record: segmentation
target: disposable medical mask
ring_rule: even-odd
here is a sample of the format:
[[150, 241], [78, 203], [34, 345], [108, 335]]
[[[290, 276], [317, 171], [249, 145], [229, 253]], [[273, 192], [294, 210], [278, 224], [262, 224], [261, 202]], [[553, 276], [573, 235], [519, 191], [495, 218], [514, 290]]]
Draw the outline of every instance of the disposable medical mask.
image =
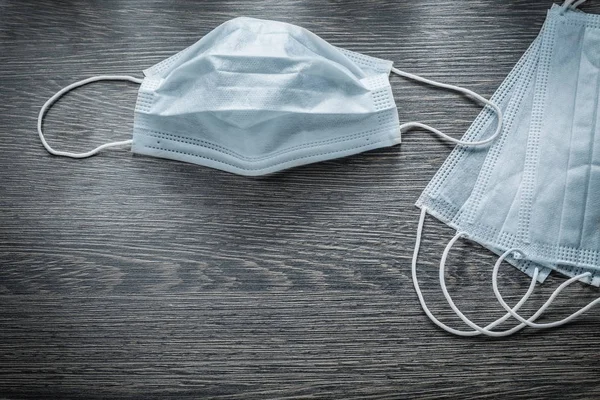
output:
[[[61, 90], [44, 104], [38, 117], [38, 133], [45, 148], [54, 155], [81, 158], [92, 156], [105, 148], [130, 145], [134, 153], [166, 158], [203, 165], [243, 175], [262, 175], [301, 165], [350, 155], [400, 143], [402, 131], [417, 127], [432, 131], [456, 143], [466, 145], [486, 145], [499, 133], [501, 114], [497, 107], [480, 96], [466, 89], [429, 80], [393, 68], [391, 62], [335, 47], [307, 30], [290, 24], [250, 18], [236, 18], [221, 25], [193, 45], [145, 71], [143, 79], [127, 76], [98, 76], [74, 83]], [[77, 153], [55, 150], [46, 142], [42, 130], [43, 116], [50, 106], [69, 90], [98, 80], [125, 80], [141, 84], [136, 105], [132, 140], [109, 143], [87, 152]], [[469, 142], [460, 141], [421, 123], [400, 124], [388, 76], [390, 72], [412, 79], [463, 93], [485, 104], [497, 113], [495, 134], [484, 140]]]

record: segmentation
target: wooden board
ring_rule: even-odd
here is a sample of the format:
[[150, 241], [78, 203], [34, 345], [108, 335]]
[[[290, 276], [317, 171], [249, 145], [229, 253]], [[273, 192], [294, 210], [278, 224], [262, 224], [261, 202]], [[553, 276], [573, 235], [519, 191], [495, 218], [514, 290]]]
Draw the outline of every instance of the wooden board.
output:
[[[125, 149], [113, 150], [83, 161], [47, 155], [36, 133], [36, 117], [43, 102], [66, 84], [94, 75], [121, 73], [141, 76], [141, 71], [195, 42], [219, 24], [238, 15], [286, 21], [309, 29], [335, 45], [394, 61], [399, 68], [448, 83], [466, 86], [489, 98], [540, 30], [550, 1], [294, 1], [0, 1], [0, 399], [43, 398], [325, 398], [366, 399], [417, 398], [598, 398], [597, 369], [600, 359], [595, 344], [600, 321], [594, 311], [565, 328], [547, 331], [529, 330], [505, 340], [453, 337], [434, 326], [422, 312], [411, 283], [410, 263], [418, 218], [416, 199], [453, 146], [421, 130], [406, 134], [401, 145], [339, 160], [306, 166], [263, 178], [246, 178], [194, 165], [134, 155]], [[91, 84], [67, 95], [50, 110], [44, 124], [49, 143], [60, 149], [82, 151], [108, 141], [130, 138], [136, 90], [135, 84], [106, 82]], [[447, 281], [456, 303], [481, 325], [502, 315], [491, 290], [491, 272], [495, 257], [479, 246], [462, 241], [451, 254]], [[392, 76], [400, 121], [423, 121], [459, 138], [481, 108], [466, 98]], [[466, 329], [445, 303], [436, 277], [439, 258], [453, 231], [428, 217], [419, 266], [420, 281], [432, 310], [450, 325]], [[545, 320], [559, 319], [599, 295], [597, 289], [575, 284], [557, 300]], [[512, 267], [502, 269], [500, 285], [513, 302], [525, 293], [530, 280]], [[535, 310], [563, 279], [554, 277], [539, 287], [525, 310]], [[592, 1], [583, 10], [600, 13], [600, 4]]]

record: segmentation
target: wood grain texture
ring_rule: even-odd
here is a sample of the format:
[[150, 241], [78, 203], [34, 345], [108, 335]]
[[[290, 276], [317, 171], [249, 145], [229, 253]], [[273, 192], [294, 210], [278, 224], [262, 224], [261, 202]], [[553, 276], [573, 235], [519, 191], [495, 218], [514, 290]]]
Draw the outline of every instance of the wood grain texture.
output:
[[[64, 85], [92, 75], [110, 73], [141, 75], [141, 71], [191, 44], [220, 23], [240, 15], [285, 21], [306, 27], [337, 46], [396, 61], [398, 67], [490, 96], [538, 33], [550, 1], [327, 1], [304, 0], [254, 1], [0, 1], [0, 399], [47, 398], [344, 398], [348, 399], [435, 398], [600, 398], [596, 375], [600, 359], [596, 344], [600, 320], [593, 312], [561, 330], [525, 331], [507, 340], [454, 338], [433, 326], [421, 310], [411, 285], [410, 262], [419, 212], [413, 203], [453, 147], [419, 130], [406, 135], [402, 145], [334, 161], [305, 166], [263, 178], [246, 178], [193, 165], [133, 155], [126, 150], [108, 151], [84, 161], [52, 157], [41, 146], [34, 127], [41, 104]], [[80, 151], [110, 140], [130, 138], [136, 85], [106, 82], [88, 85], [64, 97], [50, 111], [44, 124], [48, 139], [57, 148]], [[457, 304], [481, 324], [501, 315], [489, 284], [494, 257], [477, 245], [462, 243], [453, 251], [447, 282]], [[480, 109], [459, 96], [392, 77], [401, 121], [421, 120], [459, 137]], [[428, 218], [420, 263], [420, 281], [433, 311], [450, 324], [463, 326], [446, 306], [437, 283], [437, 262], [452, 230]], [[547, 319], [562, 317], [598, 295], [598, 290], [577, 284], [556, 302]], [[502, 271], [501, 285], [509, 300], [517, 299], [527, 290], [528, 278], [509, 267]], [[554, 277], [538, 288], [526, 310], [537, 308], [562, 279]], [[584, 10], [599, 13], [600, 4], [592, 2]]]

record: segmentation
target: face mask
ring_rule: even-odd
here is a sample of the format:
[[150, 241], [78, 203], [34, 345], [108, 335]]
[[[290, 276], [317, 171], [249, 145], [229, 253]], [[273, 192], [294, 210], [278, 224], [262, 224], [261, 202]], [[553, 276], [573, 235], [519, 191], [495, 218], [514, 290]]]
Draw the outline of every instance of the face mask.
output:
[[[502, 133], [488, 149], [456, 148], [428, 186], [417, 203], [422, 210], [413, 260], [413, 280], [421, 303], [428, 316], [440, 327], [458, 335], [475, 335], [506, 336], [528, 326], [543, 328], [558, 326], [568, 322], [598, 303], [598, 299], [569, 317], [553, 323], [539, 324], [534, 322], [565, 287], [578, 280], [597, 286], [600, 282], [600, 180], [600, 140], [596, 140], [600, 119], [598, 98], [600, 87], [600, 16], [586, 14], [570, 9], [572, 1], [567, 1], [564, 6], [552, 8], [540, 34], [491, 100], [500, 104], [505, 118]], [[508, 314], [484, 328], [474, 324], [454, 304], [445, 286], [444, 277], [445, 263], [452, 245], [461, 237], [466, 237], [479, 243], [500, 255], [493, 272], [493, 288], [499, 302]], [[447, 326], [435, 318], [428, 310], [416, 279], [416, 262], [424, 218], [427, 212], [459, 231], [445, 249], [440, 264], [440, 280], [444, 294], [453, 310], [474, 331], [460, 331]], [[512, 310], [502, 298], [497, 286], [498, 268], [505, 259], [533, 277], [530, 290]], [[532, 292], [536, 280], [543, 281], [552, 269], [572, 278], [562, 284], [542, 307], [528, 320], [516, 313]], [[490, 130], [486, 124], [488, 116], [482, 112], [463, 139], [468, 140], [484, 137]], [[510, 317], [516, 318], [521, 324], [511, 329], [499, 332], [490, 330]]]
[[[78, 158], [89, 157], [106, 148], [131, 144], [134, 153], [194, 163], [243, 175], [262, 175], [301, 165], [350, 155], [400, 143], [402, 132], [412, 128], [427, 129], [456, 143], [466, 145], [486, 145], [500, 132], [501, 116], [497, 106], [469, 90], [436, 82], [392, 68], [392, 62], [364, 55], [335, 47], [305, 29], [285, 23], [247, 18], [237, 18], [221, 25], [193, 45], [164, 61], [144, 71], [145, 79], [123, 76], [100, 76], [77, 82], [61, 90], [42, 107], [38, 120], [38, 132], [43, 145], [51, 154]], [[135, 109], [133, 139], [104, 145], [86, 153], [74, 153], [54, 150], [47, 144], [42, 131], [42, 120], [47, 109], [62, 95], [72, 89], [99, 80], [126, 80], [141, 84]], [[495, 124], [496, 133], [485, 140], [466, 142], [454, 139], [424, 124], [412, 122], [400, 125], [394, 99], [388, 78], [390, 72], [415, 80], [463, 93], [487, 105], [498, 114]]]

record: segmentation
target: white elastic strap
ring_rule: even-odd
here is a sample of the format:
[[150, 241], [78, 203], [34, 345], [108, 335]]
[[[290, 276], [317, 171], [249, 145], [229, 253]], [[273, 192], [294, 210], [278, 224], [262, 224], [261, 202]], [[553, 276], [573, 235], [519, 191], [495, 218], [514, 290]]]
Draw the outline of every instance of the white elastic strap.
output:
[[[467, 331], [458, 330], [450, 327], [438, 320], [430, 311], [427, 306], [419, 286], [416, 271], [416, 267], [426, 212], [427, 211], [424, 206], [421, 211], [420, 217], [418, 225], [415, 246], [412, 261], [412, 278], [415, 290], [422, 308], [431, 321], [439, 327], [450, 333], [460, 336], [474, 336], [479, 335], [482, 333], [495, 335], [500, 334], [503, 332], [491, 332], [490, 330], [510, 318], [511, 314], [509, 313], [493, 322], [481, 330]], [[512, 311], [516, 312], [525, 303], [533, 291], [535, 283], [536, 274], [528, 291], [523, 297], [515, 306]], [[516, 332], [516, 327], [512, 329]]]
[[[566, 324], [575, 318], [586, 312], [594, 306], [600, 303], [600, 298], [598, 298], [576, 312], [561, 320], [550, 323], [536, 323], [529, 321], [523, 319], [515, 310], [511, 310], [502, 297], [498, 289], [497, 282], [497, 276], [502, 258], [494, 266], [492, 282], [494, 292], [499, 303], [515, 318], [521, 322], [526, 324], [531, 327], [540, 329], [557, 327]], [[561, 284], [552, 294], [542, 307], [544, 309], [548, 307], [555, 299], [561, 291], [573, 283], [583, 278], [589, 277], [592, 273], [586, 272], [571, 278]], [[513, 250], [511, 249], [502, 257], [504, 257]]]
[[[490, 331], [488, 328], [482, 328], [474, 323], [465, 316], [456, 306], [447, 290], [445, 283], [445, 263], [450, 250], [456, 241], [462, 237], [467, 237], [465, 233], [459, 231], [448, 244], [445, 249], [440, 262], [440, 283], [445, 297], [448, 303], [453, 310], [467, 325], [480, 332], [489, 336], [498, 337], [508, 336], [513, 334], [531, 324], [544, 313], [546, 309], [550, 306], [551, 302], [548, 302], [538, 309], [536, 313], [527, 320], [520, 320], [521, 324], [505, 331], [499, 332]], [[539, 274], [539, 269], [535, 268], [531, 283], [527, 292], [527, 299], [533, 291]], [[498, 267], [510, 253], [518, 252], [518, 249], [509, 249], [499, 257], [495, 264], [496, 273]], [[509, 315], [514, 316], [516, 313], [515, 307]]]
[[575, 0], [564, 0], [566, 1], [562, 4], [560, 12], [561, 15], [570, 7]]
[[400, 125], [400, 131], [404, 132], [412, 128], [421, 128], [434, 133], [450, 141], [460, 145], [471, 146], [478, 146], [487, 144], [493, 141], [502, 132], [503, 117], [502, 112], [499, 107], [489, 100], [468, 89], [453, 85], [446, 84], [425, 78], [421, 77], [417, 75], [402, 71], [396, 68], [391, 68], [391, 71], [398, 75], [434, 86], [459, 92], [471, 97], [484, 104], [492, 108], [497, 115], [498, 119], [496, 130], [493, 135], [486, 139], [472, 142], [459, 140], [452, 137], [428, 125], [417, 122], [410, 122]]
[[575, 9], [585, 2], [587, 0], [576, 0], [578, 1], [572, 0], [567, 0], [562, 4], [560, 12], [561, 16], [569, 8], [574, 10]]
[[129, 81], [134, 83], [141, 84], [143, 80], [135, 77], [123, 75], [108, 75], [104, 76], [97, 76], [89, 78], [70, 84], [59, 91], [49, 99], [46, 102], [42, 107], [38, 116], [37, 127], [39, 136], [43, 145], [48, 152], [54, 155], [75, 158], [85, 158], [96, 154], [100, 151], [106, 148], [132, 144], [132, 140], [119, 141], [103, 144], [90, 151], [83, 153], [75, 153], [64, 151], [58, 151], [53, 149], [45, 140], [42, 128], [43, 117], [50, 107], [63, 95], [73, 89], [93, 82], [104, 80], [118, 80]]

